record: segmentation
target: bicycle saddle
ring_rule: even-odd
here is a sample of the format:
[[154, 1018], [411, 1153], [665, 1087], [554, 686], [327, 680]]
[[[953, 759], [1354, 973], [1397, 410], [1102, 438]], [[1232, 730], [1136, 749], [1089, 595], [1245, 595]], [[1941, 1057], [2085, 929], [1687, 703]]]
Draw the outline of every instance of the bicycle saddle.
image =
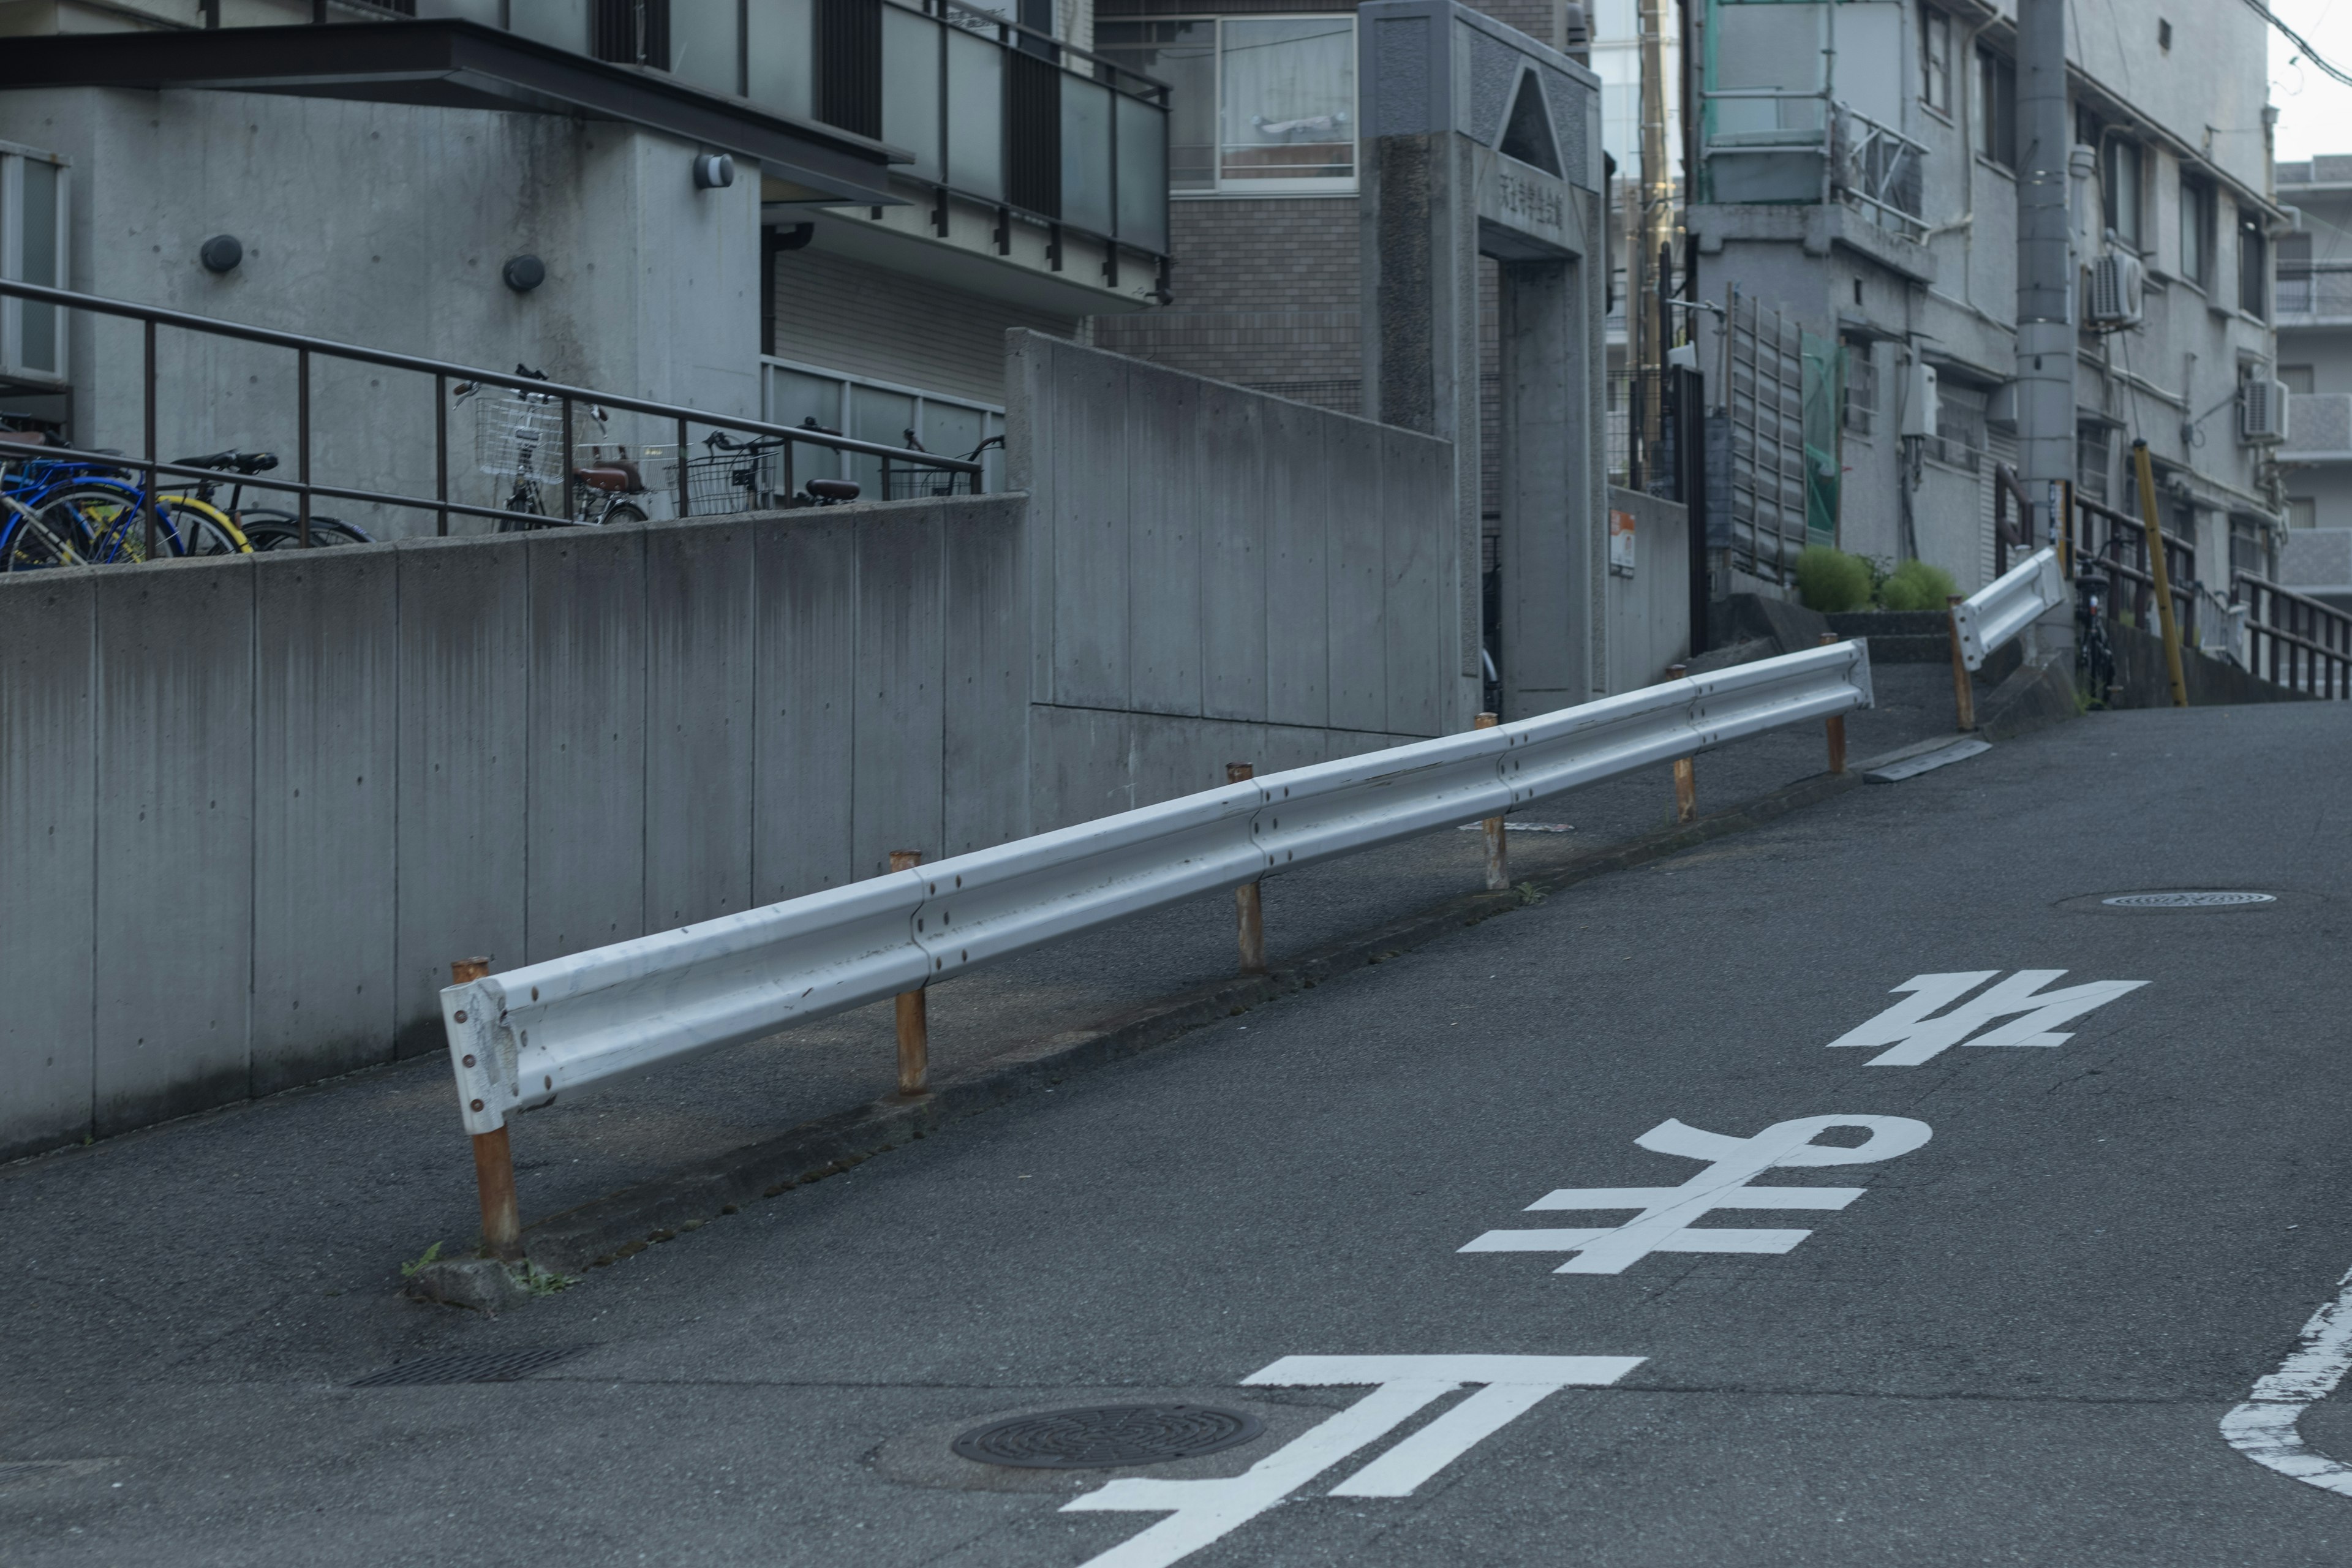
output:
[[639, 468], [634, 461], [621, 460], [610, 463], [584, 466], [575, 470], [575, 479], [592, 488], [610, 491], [633, 492], [644, 489]]
[[267, 452], [245, 453], [235, 448], [214, 454], [184, 458], [174, 460], [180, 467], [232, 471], [250, 475], [275, 468], [279, 461], [275, 454]]
[[808, 494], [819, 500], [832, 502], [854, 500], [859, 497], [861, 488], [857, 482], [835, 479], [810, 479], [805, 486]]

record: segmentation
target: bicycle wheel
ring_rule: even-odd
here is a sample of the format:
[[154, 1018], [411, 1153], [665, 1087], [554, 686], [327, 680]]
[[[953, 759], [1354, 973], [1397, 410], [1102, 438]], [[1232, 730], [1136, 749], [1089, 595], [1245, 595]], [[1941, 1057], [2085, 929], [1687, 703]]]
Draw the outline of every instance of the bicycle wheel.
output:
[[0, 573], [39, 569], [81, 563], [80, 557], [68, 542], [53, 531], [32, 509], [12, 499], [0, 498]]
[[[240, 515], [239, 525], [255, 552], [299, 548], [300, 529], [298, 518], [281, 512], [247, 510]], [[331, 517], [314, 516], [310, 521], [310, 542], [313, 548], [373, 542], [355, 526]]]
[[[166, 556], [208, 556], [249, 552], [251, 548], [232, 520], [209, 504], [186, 497], [162, 497], [155, 502], [155, 541], [158, 553]], [[119, 493], [110, 493], [109, 498], [85, 497], [78, 493], [59, 499], [73, 507], [91, 527], [90, 559], [103, 563], [140, 563], [147, 559], [146, 523], [135, 494], [125, 500]]]
[[[140, 495], [134, 487], [100, 481], [79, 484], [43, 494], [37, 502], [37, 513], [53, 534], [72, 540], [84, 560], [95, 563], [110, 563], [144, 559], [144, 527], [140, 516]], [[159, 546], [170, 548], [163, 537], [168, 526], [158, 517]]]
[[598, 520], [599, 523], [606, 525], [619, 523], [642, 522], [647, 521], [647, 514], [635, 504], [624, 501], [614, 503], [607, 509]]
[[203, 556], [252, 552], [253, 547], [235, 520], [223, 510], [194, 497], [174, 495], [158, 498], [159, 510], [166, 510], [173, 516], [174, 536], [180, 542], [182, 554]]

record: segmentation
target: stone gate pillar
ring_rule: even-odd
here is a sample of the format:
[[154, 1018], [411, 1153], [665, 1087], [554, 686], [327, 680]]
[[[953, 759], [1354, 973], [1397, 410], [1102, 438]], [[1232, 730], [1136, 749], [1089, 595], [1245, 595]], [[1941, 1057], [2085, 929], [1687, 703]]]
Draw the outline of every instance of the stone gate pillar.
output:
[[[1598, 77], [1548, 47], [1453, 0], [1366, 0], [1359, 11], [1364, 413], [1370, 417], [1444, 437], [1454, 442], [1461, 662], [1452, 727], [1466, 728], [1480, 701], [1482, 510], [1500, 511], [1500, 666], [1504, 717], [1514, 720], [1605, 693], [1605, 291], [1608, 275]], [[1480, 363], [1478, 257], [1496, 258], [1501, 270], [1501, 363]], [[1501, 470], [1497, 492], [1482, 497], [1482, 380], [1497, 382]]]

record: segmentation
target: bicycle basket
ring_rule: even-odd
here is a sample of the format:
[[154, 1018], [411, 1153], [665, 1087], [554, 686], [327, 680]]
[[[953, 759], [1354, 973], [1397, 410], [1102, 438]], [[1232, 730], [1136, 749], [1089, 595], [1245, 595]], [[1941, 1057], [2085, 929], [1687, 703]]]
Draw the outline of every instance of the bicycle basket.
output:
[[[781, 482], [781, 465], [773, 451], [742, 450], [688, 458], [686, 464], [689, 516], [716, 516], [770, 508], [776, 504], [774, 490]], [[677, 471], [675, 461], [661, 464], [662, 485], [675, 495]]]
[[488, 389], [471, 395], [475, 405], [476, 465], [480, 472], [492, 475], [553, 477], [557, 473], [562, 437], [562, 403], [552, 395]]
[[894, 500], [975, 493], [974, 476], [954, 470], [901, 466], [894, 462], [887, 471], [885, 499]]

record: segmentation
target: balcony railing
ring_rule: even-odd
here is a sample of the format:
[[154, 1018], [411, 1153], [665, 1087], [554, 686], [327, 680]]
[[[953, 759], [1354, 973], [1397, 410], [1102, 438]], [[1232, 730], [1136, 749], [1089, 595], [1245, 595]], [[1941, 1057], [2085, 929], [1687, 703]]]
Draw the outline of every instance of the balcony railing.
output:
[[2280, 317], [2352, 318], [2352, 263], [2316, 263], [2297, 267], [2282, 263], [2277, 276], [2277, 308]]
[[1927, 227], [1923, 216], [1923, 163], [1927, 147], [1840, 102], [1832, 104], [1833, 131], [1831, 174], [1832, 193], [1879, 226], [1914, 242], [1924, 240]]
[[[1167, 85], [962, 0], [537, 0], [529, 6], [473, 0], [405, 1], [379, 10], [477, 21], [606, 61], [663, 71], [677, 80], [783, 116], [823, 122], [912, 153], [892, 175], [1062, 230], [1091, 237], [1111, 247], [1107, 280], [1115, 284], [1118, 247], [1160, 261], [1168, 254], [1168, 90]], [[331, 20], [349, 26], [353, 15], [338, 6]], [[999, 250], [1010, 250], [1001, 222]]]
[[2277, 453], [2280, 462], [2352, 461], [2352, 394], [2294, 394], [2288, 398], [2288, 436]]
[[1927, 231], [1923, 202], [1925, 145], [1821, 92], [1738, 87], [1706, 91], [1701, 152], [1704, 201], [1727, 204], [1845, 205], [1877, 226], [1912, 242], [1924, 241]]

